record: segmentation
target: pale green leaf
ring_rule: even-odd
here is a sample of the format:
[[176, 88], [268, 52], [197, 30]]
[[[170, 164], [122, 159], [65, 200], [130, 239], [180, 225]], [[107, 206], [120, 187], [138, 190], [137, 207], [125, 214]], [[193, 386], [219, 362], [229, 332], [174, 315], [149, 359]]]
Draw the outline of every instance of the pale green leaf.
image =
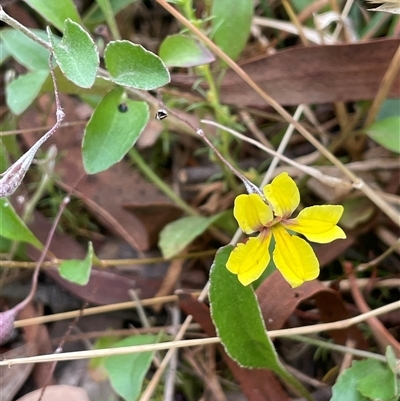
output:
[[[1, 32], [1, 38], [8, 53], [23, 66], [30, 70], [49, 70], [49, 51], [25, 35], [21, 32], [14, 29], [3, 29]], [[34, 34], [47, 42], [48, 38], [46, 32], [41, 30], [31, 29]], [[60, 41], [57, 36], [57, 41]]]
[[160, 58], [153, 53], [148, 51], [141, 46], [124, 40], [125, 41], [114, 41], [109, 43], [105, 50], [105, 58], [106, 66], [111, 76], [111, 80], [116, 83], [126, 86], [144, 90], [153, 90], [165, 85], [170, 82], [170, 76], [168, 70]]
[[56, 45], [49, 27], [48, 30], [49, 38], [53, 48], [55, 57], [60, 68], [64, 75], [71, 81], [77, 85], [84, 88], [89, 88], [94, 84], [99, 63], [99, 56], [94, 42], [88, 33], [78, 24], [67, 18], [64, 25], [64, 35], [60, 43]]
[[73, 1], [71, 0], [24, 0], [26, 4], [27, 4], [38, 13], [47, 21], [52, 24], [61, 31], [63, 30], [64, 21], [67, 19], [70, 19], [80, 24], [80, 17]]
[[164, 257], [169, 258], [178, 254], [182, 251], [195, 239], [206, 231], [221, 215], [216, 215], [211, 217], [193, 216], [185, 217], [174, 221], [166, 225], [160, 233], [159, 246]]
[[[143, 381], [152, 361], [154, 352], [146, 352], [123, 355], [110, 356], [105, 358], [105, 367], [108, 373], [113, 388], [125, 401], [136, 401], [140, 393], [143, 385]], [[138, 336], [129, 337], [122, 340], [115, 344], [116, 347], [123, 347], [139, 345], [152, 344], [158, 342], [158, 336], [150, 335], [136, 335]]]
[[6, 103], [13, 114], [19, 115], [25, 111], [33, 102], [39, 93], [50, 72], [44, 70], [27, 73], [18, 77], [6, 86]]
[[150, 117], [149, 110], [147, 103], [140, 101], [134, 101], [126, 98], [122, 87], [118, 87], [105, 96], [95, 110], [85, 129], [82, 152], [84, 166], [87, 173], [94, 174], [105, 170], [122, 159], [137, 140], [145, 127]]
[[366, 134], [372, 139], [379, 144], [387, 149], [400, 154], [400, 115], [394, 116], [388, 117], [374, 123], [366, 128]]
[[159, 50], [159, 55], [168, 67], [182, 67], [187, 68], [211, 63], [216, 59], [211, 52], [202, 44], [193, 38], [183, 35], [176, 35], [168, 36], [162, 43]]
[[212, 39], [225, 53], [233, 59], [237, 59], [244, 48], [247, 42], [250, 32], [253, 15], [254, 4], [253, 0], [235, 0], [234, 5], [231, 0], [214, 0], [212, 6], [211, 13], [214, 18], [212, 19], [213, 27]]
[[89, 281], [92, 264], [93, 258], [93, 247], [91, 242], [89, 242], [87, 256], [82, 260], [66, 260], [61, 263], [59, 267], [59, 271], [61, 276], [67, 280], [74, 283], [81, 285], [86, 285]]
[[4, 237], [11, 240], [25, 242], [29, 243], [36, 247], [36, 248], [41, 249], [42, 245], [40, 242], [29, 229], [14, 210], [8, 199], [4, 198], [0, 198], [0, 236]]

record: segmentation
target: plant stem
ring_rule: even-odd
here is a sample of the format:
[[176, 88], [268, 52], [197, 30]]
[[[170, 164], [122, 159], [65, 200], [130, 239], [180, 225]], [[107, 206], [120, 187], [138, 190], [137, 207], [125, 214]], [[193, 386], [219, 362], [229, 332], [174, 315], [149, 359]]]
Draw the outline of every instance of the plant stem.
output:
[[49, 50], [51, 50], [51, 45], [47, 42], [34, 34], [33, 32], [17, 21], [7, 14], [3, 9], [1, 5], [0, 6], [0, 21], [2, 21], [8, 25], [21, 32], [34, 41]]
[[171, 187], [164, 182], [148, 165], [135, 148], [131, 148], [131, 149], [128, 153], [137, 166], [147, 178], [151, 181], [166, 195], [178, 206], [183, 210], [189, 215], [198, 215], [198, 212], [189, 205], [184, 201], [173, 191]]

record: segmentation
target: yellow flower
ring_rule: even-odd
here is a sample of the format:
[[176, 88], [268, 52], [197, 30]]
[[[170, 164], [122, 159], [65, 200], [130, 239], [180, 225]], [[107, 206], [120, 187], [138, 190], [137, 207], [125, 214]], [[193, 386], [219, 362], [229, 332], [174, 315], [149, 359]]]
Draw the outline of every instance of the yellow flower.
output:
[[289, 218], [300, 202], [299, 191], [294, 181], [285, 172], [278, 175], [270, 184], [265, 186], [263, 190], [264, 196], [268, 200], [269, 206], [259, 194], [242, 194], [236, 198], [234, 208], [234, 215], [241, 229], [248, 235], [259, 231], [259, 236], [249, 238], [246, 243], [239, 243], [231, 253], [226, 266], [229, 271], [237, 275], [240, 282], [245, 286], [258, 279], [266, 268], [270, 260], [269, 245], [273, 234], [275, 241], [275, 248], [273, 252], [273, 259], [277, 268], [292, 287], [296, 287], [307, 281], [315, 279], [319, 274], [319, 262], [311, 246], [300, 237], [290, 234], [287, 230], [293, 231], [301, 234], [311, 241], [321, 243], [327, 243], [346, 236], [342, 229], [336, 225], [343, 213], [343, 205], [327, 205], [307, 207], [300, 212], [296, 218]]

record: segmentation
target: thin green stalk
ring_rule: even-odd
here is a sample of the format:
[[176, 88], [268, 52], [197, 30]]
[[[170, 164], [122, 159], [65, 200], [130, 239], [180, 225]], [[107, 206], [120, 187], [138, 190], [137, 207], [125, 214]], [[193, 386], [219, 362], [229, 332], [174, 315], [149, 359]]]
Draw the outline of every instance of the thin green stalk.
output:
[[190, 206], [177, 195], [170, 186], [165, 183], [157, 174], [155, 174], [138, 152], [135, 148], [131, 148], [131, 149], [128, 153], [137, 166], [148, 179], [152, 182], [166, 195], [178, 206], [183, 210], [189, 215], [198, 215], [198, 212]]
[[300, 381], [299, 381], [292, 375], [282, 367], [279, 371], [275, 371], [281, 378], [282, 380], [290, 386], [298, 393], [303, 396], [306, 400], [310, 401], [314, 401], [314, 399], [311, 394], [303, 385]]
[[313, 345], [323, 348], [343, 353], [348, 353], [353, 355], [357, 357], [366, 358], [377, 360], [381, 362], [386, 362], [385, 356], [370, 352], [347, 347], [342, 345], [330, 343], [331, 342], [324, 341], [309, 337], [300, 335], [289, 335], [284, 337], [288, 339]]

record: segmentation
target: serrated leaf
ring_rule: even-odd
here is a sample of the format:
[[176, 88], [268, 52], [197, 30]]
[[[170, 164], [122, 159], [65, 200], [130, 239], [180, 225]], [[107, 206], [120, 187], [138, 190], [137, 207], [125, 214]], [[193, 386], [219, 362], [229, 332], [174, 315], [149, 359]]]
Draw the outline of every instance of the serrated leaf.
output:
[[111, 80], [121, 85], [143, 90], [150, 90], [158, 88], [165, 85], [170, 82], [170, 76], [166, 67], [160, 58], [153, 53], [149, 52], [140, 45], [134, 44], [128, 41], [114, 41], [109, 43], [105, 50], [105, 58], [106, 66], [111, 76]]
[[[149, 110], [147, 103], [140, 101], [135, 101], [125, 98], [123, 88], [118, 87], [105, 96], [95, 110], [85, 129], [82, 152], [84, 166], [87, 173], [92, 174], [105, 170], [122, 159], [128, 151], [134, 144], [145, 127], [150, 117]], [[124, 111], [120, 111], [121, 104], [127, 107]]]
[[242, 366], [252, 368], [268, 368], [280, 374], [283, 370], [278, 359], [277, 354], [270, 339], [269, 339], [255, 294], [251, 286], [244, 286], [238, 281], [236, 276], [229, 272], [226, 267], [227, 260], [234, 246], [229, 245], [219, 249], [216, 256], [210, 272], [210, 311], [219, 337], [228, 355]]
[[6, 101], [7, 105], [13, 114], [19, 115], [25, 111], [33, 102], [39, 93], [50, 72], [44, 70], [27, 73], [18, 77], [9, 84], [6, 88]]
[[50, 28], [48, 28], [49, 39], [52, 45], [56, 60], [63, 74], [71, 81], [77, 85], [84, 88], [89, 88], [94, 84], [99, 63], [99, 56], [94, 42], [88, 33], [78, 24], [67, 18], [64, 24], [64, 35], [60, 43], [57, 45], [54, 40]]
[[0, 201], [0, 236], [16, 241], [26, 242], [31, 244], [35, 246], [36, 248], [41, 249], [42, 245], [38, 239], [34, 235], [20, 218], [13, 208], [8, 199], [1, 198]]
[[193, 216], [185, 217], [174, 221], [166, 225], [160, 233], [159, 240], [159, 246], [164, 257], [169, 258], [178, 254], [195, 239], [206, 231], [220, 216], [219, 214], [211, 217]]
[[[25, 35], [21, 32], [14, 29], [3, 29], [1, 32], [1, 38], [7, 50], [12, 56], [16, 60], [25, 67], [30, 70], [49, 70], [49, 51]], [[46, 32], [41, 30], [31, 29], [34, 34], [47, 42], [48, 38]], [[56, 39], [58, 42], [59, 38]]]
[[388, 117], [374, 123], [368, 127], [367, 127], [365, 131], [368, 136], [376, 142], [387, 149], [400, 154], [400, 115]]
[[[142, 353], [110, 356], [105, 358], [105, 367], [109, 375], [112, 386], [117, 393], [127, 401], [132, 401], [136, 400], [140, 393], [143, 385], [144, 378], [150, 366], [154, 353], [155, 352], [144, 352]], [[150, 335], [139, 335], [126, 338], [114, 345], [118, 347], [123, 347], [148, 344], [155, 344], [158, 340], [158, 336]]]
[[72, 0], [53, 1], [33, 0], [24, 0], [26, 4], [27, 4], [39, 14], [46, 20], [52, 24], [61, 31], [63, 30], [64, 21], [67, 19], [80, 23], [80, 17], [77, 10], [75, 5]]
[[93, 257], [93, 247], [91, 242], [89, 242], [87, 256], [82, 260], [66, 260], [61, 263], [59, 267], [59, 272], [62, 277], [71, 282], [81, 285], [86, 285], [89, 281], [92, 263]]
[[253, 15], [253, 0], [235, 0], [233, 7], [232, 0], [214, 0], [213, 3], [211, 13], [214, 18], [212, 19], [213, 29], [212, 39], [225, 53], [233, 59], [237, 59], [244, 48], [247, 42], [250, 32]]
[[196, 40], [188, 36], [178, 34], [169, 36], [162, 42], [159, 51], [159, 55], [168, 67], [183, 67], [185, 68], [208, 64], [216, 60], [213, 55], [206, 47]]

